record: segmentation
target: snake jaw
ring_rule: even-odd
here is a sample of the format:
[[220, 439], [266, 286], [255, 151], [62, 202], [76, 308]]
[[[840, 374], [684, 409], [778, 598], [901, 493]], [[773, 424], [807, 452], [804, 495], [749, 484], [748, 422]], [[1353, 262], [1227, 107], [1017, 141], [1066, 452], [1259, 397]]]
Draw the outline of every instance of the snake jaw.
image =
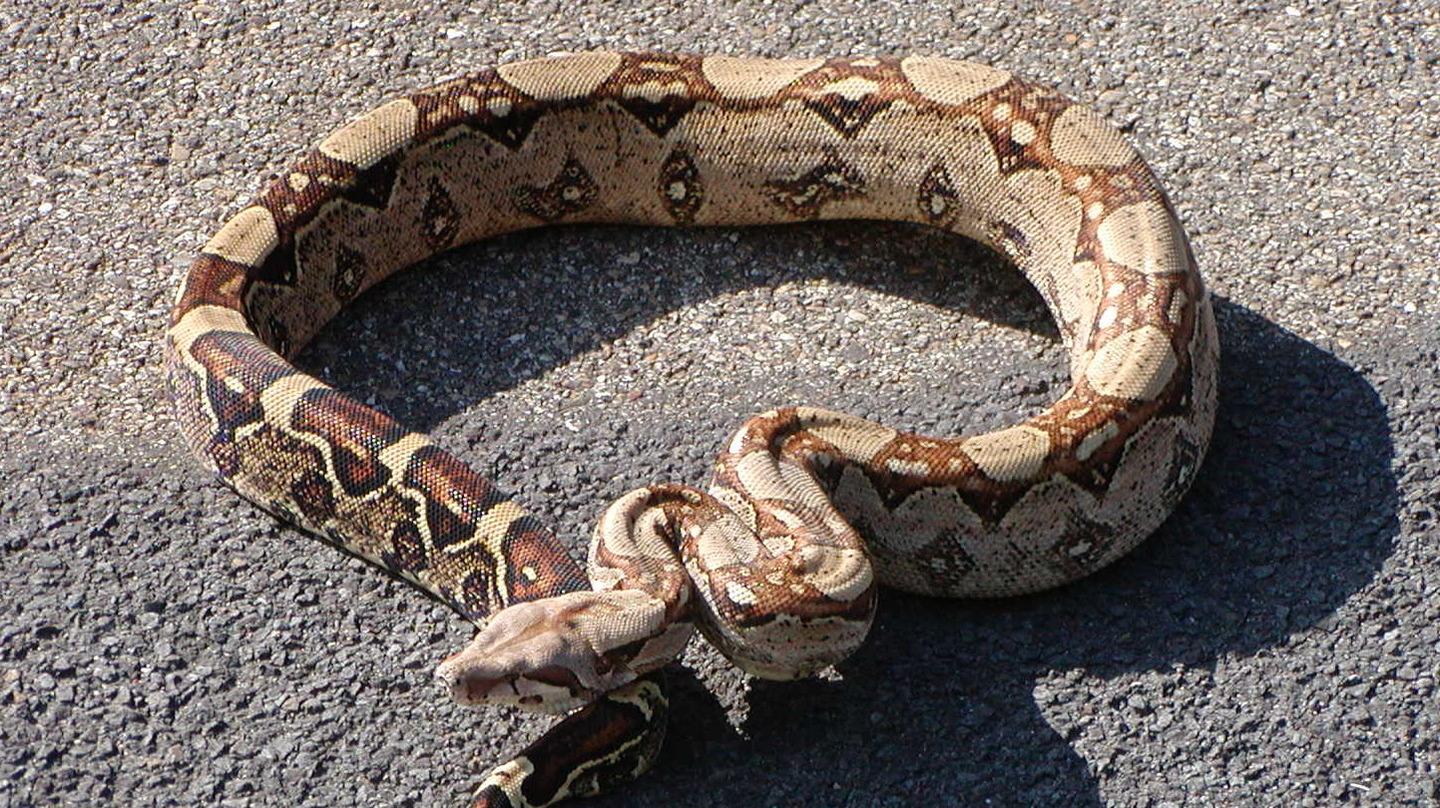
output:
[[496, 612], [466, 648], [445, 660], [436, 668], [436, 678], [449, 689], [455, 701], [465, 705], [504, 704], [545, 713], [564, 713], [587, 704], [604, 693], [629, 683], [655, 666], [636, 670], [629, 664], [653, 637], [667, 635], [663, 603], [645, 593], [629, 590], [603, 592], [578, 592], [516, 604]]

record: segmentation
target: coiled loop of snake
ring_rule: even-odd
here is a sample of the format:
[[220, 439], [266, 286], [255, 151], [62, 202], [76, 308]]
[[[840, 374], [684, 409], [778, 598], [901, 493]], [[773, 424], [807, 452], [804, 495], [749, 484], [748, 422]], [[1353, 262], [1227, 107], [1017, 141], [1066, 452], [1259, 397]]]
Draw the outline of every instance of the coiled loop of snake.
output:
[[[657, 669], [682, 649], [693, 622], [746, 670], [776, 678], [806, 674], [849, 653], [869, 629], [877, 582], [928, 594], [985, 597], [1029, 592], [1073, 580], [1117, 559], [1157, 527], [1191, 483], [1213, 428], [1217, 347], [1211, 305], [1172, 207], [1142, 159], [1098, 116], [1050, 91], [988, 67], [927, 57], [778, 60], [600, 52], [511, 64], [475, 73], [386, 104], [329, 136], [209, 240], [179, 294], [165, 342], [172, 399], [188, 442], [221, 479], [248, 498], [431, 593], [483, 627], [471, 645], [438, 670], [459, 699], [563, 710], [590, 703], [484, 781], [480, 803], [533, 806], [602, 789], [648, 768], [662, 739], [666, 700]], [[923, 437], [826, 410], [788, 407], [756, 417], [726, 447], [709, 491], [659, 484], [627, 495], [601, 518], [587, 575], [524, 509], [431, 440], [296, 369], [287, 359], [353, 298], [401, 268], [462, 243], [554, 222], [738, 225], [818, 219], [886, 219], [920, 222], [976, 239], [1010, 256], [1046, 299], [1070, 353], [1072, 386], [1050, 409], [1003, 431], [965, 437]]]

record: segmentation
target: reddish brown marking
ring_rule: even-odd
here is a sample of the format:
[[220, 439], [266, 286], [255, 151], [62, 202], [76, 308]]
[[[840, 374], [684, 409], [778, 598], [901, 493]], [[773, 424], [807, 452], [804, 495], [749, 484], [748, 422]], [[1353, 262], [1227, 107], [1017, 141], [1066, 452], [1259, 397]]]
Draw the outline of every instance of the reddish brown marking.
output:
[[248, 266], [215, 256], [202, 254], [192, 265], [186, 279], [182, 296], [171, 311], [170, 325], [176, 325], [184, 315], [198, 306], [211, 305], [238, 310]]
[[439, 500], [431, 498], [426, 501], [425, 514], [426, 522], [432, 542], [436, 547], [442, 549], [466, 541], [473, 535], [474, 527], [458, 513]]
[[441, 549], [468, 539], [473, 533], [476, 522], [489, 508], [505, 500], [491, 484], [452, 455], [436, 446], [428, 445], [417, 450], [411, 457], [405, 471], [404, 483], [422, 493], [426, 499], [426, 517], [432, 543]]
[[251, 334], [238, 332], [212, 331], [196, 338], [190, 345], [190, 356], [206, 369], [205, 398], [210, 414], [216, 421], [207, 451], [225, 475], [234, 473], [231, 443], [240, 427], [261, 422], [264, 416], [260, 403], [260, 393], [277, 380], [296, 371]]
[[569, 555], [559, 550], [553, 537], [532, 517], [526, 516], [512, 523], [501, 544], [501, 552], [506, 559], [506, 588], [511, 602], [523, 602], [549, 596], [559, 591], [571, 591], [588, 588], [583, 571]]
[[579, 680], [575, 672], [557, 664], [526, 671], [525, 678], [555, 687], [567, 690], [573, 696], [579, 696], [590, 692]]
[[[798, 576], [803, 568], [797, 553], [789, 553], [777, 557], [760, 559], [748, 567], [726, 567], [708, 570], [704, 584], [713, 593], [728, 593], [728, 584], [734, 583], [751, 590], [756, 595], [754, 604], [735, 603], [728, 596], [715, 598], [714, 606], [722, 621], [744, 627], [754, 627], [767, 624], [777, 619], [777, 610], [803, 619], [838, 618], [859, 623], [868, 623], [873, 616], [876, 604], [877, 585], [873, 583], [867, 590], [851, 601], [838, 601], [830, 598]], [[767, 577], [778, 573], [786, 583], [777, 586], [769, 583]], [[802, 585], [804, 593], [796, 593], [790, 588], [792, 583]]]
[[[700, 73], [700, 57], [656, 53], [652, 54], [626, 54], [621, 65], [598, 91], [614, 96], [619, 106], [633, 116], [658, 137], [664, 137], [694, 108], [707, 86]], [[626, 93], [626, 88], [653, 83], [668, 87], [669, 92], [655, 100], [636, 94]]]
[[600, 655], [595, 658], [595, 672], [603, 677], [622, 666], [627, 666], [644, 647], [650, 638], [645, 638], [610, 650]]
[[[605, 697], [569, 717], [521, 753], [535, 769], [521, 784], [522, 795], [530, 804], [542, 805], [553, 801], [577, 771], [586, 773], [581, 782], [591, 782], [596, 790], [602, 790], [612, 783], [630, 779], [640, 763], [653, 759], [663, 739], [668, 703], [661, 690], [645, 690], [650, 717], [637, 705]], [[658, 684], [664, 682], [658, 672], [646, 678]], [[605, 760], [621, 749], [626, 749], [614, 760]], [[486, 802], [483, 794], [478, 804], [498, 804]], [[595, 791], [583, 791], [576, 796], [583, 796]]]
[[842, 137], [849, 138], [865, 127], [874, 117], [891, 106], [891, 99], [879, 98], [873, 93], [862, 98], [854, 100], [836, 96], [806, 102], [806, 107], [836, 130]]
[[[250, 270], [240, 297], [248, 306], [251, 285], [258, 283], [291, 287], [297, 278], [296, 235], [310, 224], [325, 204], [338, 198], [373, 207], [386, 205], [395, 180], [399, 159], [391, 157], [360, 173], [354, 166], [327, 156], [316, 150], [309, 153], [262, 193], [256, 202], [271, 212], [277, 228], [278, 245], [259, 267]], [[293, 174], [308, 178], [298, 192], [287, 179]]]
[[[528, 137], [535, 123], [556, 105], [534, 101], [501, 79], [496, 69], [489, 68], [436, 87], [428, 88], [409, 97], [420, 111], [423, 123], [415, 138], [417, 144], [448, 135], [458, 127], [480, 133], [511, 150], [517, 150]], [[461, 101], [464, 97], [475, 100], [467, 103], [473, 111], [466, 111]]]
[[404, 437], [408, 432], [391, 418], [334, 390], [321, 388], [304, 391], [294, 412], [290, 425], [298, 431], [320, 436], [332, 447], [334, 471], [346, 494], [353, 497], [361, 497], [378, 489], [389, 481], [392, 472], [379, 460], [379, 452]]
[[[1072, 103], [1057, 92], [1021, 81], [1012, 81], [970, 102], [978, 109], [993, 110], [1000, 104], [1007, 104], [1012, 114], [1003, 118], [988, 114], [978, 116], [998, 158], [1001, 172], [1007, 174], [1029, 169], [1056, 170], [1058, 164], [1048, 152], [1049, 132], [1055, 119]], [[1043, 137], [1037, 136], [1027, 144], [1022, 144], [1013, 139], [1014, 123], [1017, 119], [1030, 123]], [[1076, 173], [1083, 173], [1076, 169], [1070, 169]]]
[[[272, 212], [279, 230], [281, 244], [293, 243], [294, 234], [305, 227], [325, 203], [332, 200], [358, 181], [359, 171], [354, 165], [327, 156], [316, 149], [308, 153], [275, 182], [265, 190], [257, 201]], [[294, 174], [303, 175], [309, 179], [299, 191], [287, 179]]]
[[[851, 138], [897, 100], [918, 98], [899, 69], [899, 59], [862, 60], [834, 58], [806, 74], [777, 93], [773, 100], [782, 104], [792, 99], [800, 100], [807, 109], [829, 125], [843, 138]], [[857, 99], [851, 99], [834, 92], [831, 88], [837, 81], [856, 77], [876, 84], [875, 90]]]

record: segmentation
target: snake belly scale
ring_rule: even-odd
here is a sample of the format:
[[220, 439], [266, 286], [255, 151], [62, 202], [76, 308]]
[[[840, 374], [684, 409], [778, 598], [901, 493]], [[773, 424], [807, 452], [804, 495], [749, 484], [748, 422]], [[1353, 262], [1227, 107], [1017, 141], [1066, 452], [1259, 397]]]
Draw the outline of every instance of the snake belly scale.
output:
[[[196, 259], [175, 304], [165, 342], [170, 394], [187, 442], [222, 481], [262, 507], [429, 592], [481, 627], [471, 644], [439, 665], [436, 676], [464, 703], [506, 703], [570, 714], [536, 743], [490, 773], [477, 790], [477, 805], [538, 805], [597, 792], [647, 770], [660, 748], [668, 703], [659, 669], [680, 652], [696, 627], [747, 672], [779, 679], [807, 675], [848, 655], [868, 632], [879, 583], [936, 596], [989, 597], [1031, 592], [1071, 581], [1113, 562], [1157, 528], [1189, 486], [1208, 446], [1215, 410], [1218, 351], [1213, 310], [1174, 210], [1143, 160], [1100, 116], [1048, 90], [986, 66], [928, 57], [778, 60], [644, 53], [593, 52], [502, 65], [391, 101], [329, 135], [220, 229]], [[679, 226], [766, 224], [823, 219], [903, 219], [971, 237], [1009, 256], [1043, 296], [1069, 352], [1072, 386], [1045, 412], [991, 434], [929, 438], [820, 408], [784, 407], [751, 418], [722, 452], [708, 490], [661, 483], [626, 494], [601, 515], [584, 571], [526, 510], [433, 441], [298, 370], [287, 360], [352, 299], [396, 271], [459, 244], [549, 223], [597, 222]]]

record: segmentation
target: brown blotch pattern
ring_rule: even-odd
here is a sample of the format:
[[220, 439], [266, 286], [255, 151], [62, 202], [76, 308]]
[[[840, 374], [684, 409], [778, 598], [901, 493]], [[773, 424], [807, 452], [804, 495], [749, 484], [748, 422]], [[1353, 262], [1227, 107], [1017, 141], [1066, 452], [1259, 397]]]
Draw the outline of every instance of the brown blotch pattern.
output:
[[367, 276], [366, 260], [364, 254], [344, 244], [337, 244], [334, 253], [334, 267], [332, 277], [331, 290], [337, 301], [343, 304], [347, 303], [357, 295]]
[[798, 219], [817, 219], [826, 204], [839, 200], [849, 199], [864, 195], [865, 181], [859, 171], [843, 161], [835, 150], [831, 149], [821, 163], [793, 179], [781, 179], [768, 181], [765, 185], [769, 189], [771, 201]]
[[321, 525], [335, 515], [335, 505], [331, 483], [320, 469], [309, 469], [290, 486], [291, 497], [307, 524]]
[[[243, 427], [261, 423], [265, 415], [260, 403], [260, 394], [278, 379], [294, 374], [294, 369], [274, 355], [251, 335], [235, 332], [214, 331], [195, 338], [190, 348], [190, 356], [206, 370], [205, 386], [206, 413], [214, 422], [211, 449], [232, 444], [238, 431]], [[221, 473], [234, 473], [228, 470], [222, 465]], [[229, 451], [222, 448], [222, 454], [228, 457]]]
[[332, 389], [310, 389], [301, 394], [290, 425], [299, 432], [318, 435], [331, 447], [335, 477], [349, 497], [362, 497], [377, 490], [389, 482], [392, 473], [380, 460], [379, 451], [403, 438], [407, 431], [391, 418]]
[[184, 314], [199, 306], [211, 305], [234, 309], [240, 308], [241, 298], [249, 268], [244, 265], [215, 256], [201, 254], [191, 267], [184, 285], [181, 297], [171, 312], [170, 325], [175, 326]]
[[1067, 576], [1080, 577], [1097, 570], [1108, 557], [1117, 531], [1110, 525], [1092, 520], [1079, 513], [1072, 513], [1068, 515], [1069, 526], [1051, 549], [1052, 562]]
[[648, 56], [627, 58], [603, 85], [600, 91], [612, 94], [620, 107], [633, 116], [656, 136], [663, 138], [692, 110], [703, 95], [704, 83], [699, 72], [699, 58], [666, 54], [652, 54]]
[[667, 157], [662, 165], [658, 178], [657, 191], [661, 203], [672, 219], [678, 224], [689, 224], [693, 222], [704, 201], [704, 181], [694, 160], [685, 150], [676, 147]]
[[512, 198], [517, 209], [545, 222], [554, 222], [569, 214], [584, 210], [597, 201], [599, 186], [579, 161], [571, 155], [566, 161], [554, 179], [545, 186], [523, 186], [515, 189]]
[[[661, 675], [657, 673], [626, 689], [626, 693], [638, 703], [606, 696], [574, 714], [521, 754], [534, 769], [520, 784], [521, 796], [532, 805], [547, 805], [562, 795], [588, 796], [632, 777], [637, 765], [650, 761], [658, 752], [663, 738], [668, 702], [659, 686]], [[508, 804], [508, 799], [496, 786], [486, 786], [477, 796], [479, 800], [496, 806]]]
[[918, 188], [916, 199], [917, 207], [925, 221], [937, 226], [947, 224], [955, 215], [959, 197], [948, 171], [942, 162], [936, 162], [925, 174]]
[[427, 192], [421, 215], [420, 229], [430, 247], [437, 252], [446, 249], [452, 245], [460, 227], [462, 217], [461, 212], [451, 195], [440, 180], [432, 177], [427, 184]]
[[382, 559], [386, 564], [399, 569], [407, 570], [417, 573], [425, 571], [429, 566], [424, 540], [414, 522], [409, 520], [403, 520], [395, 523], [389, 537], [389, 548], [382, 553]]

